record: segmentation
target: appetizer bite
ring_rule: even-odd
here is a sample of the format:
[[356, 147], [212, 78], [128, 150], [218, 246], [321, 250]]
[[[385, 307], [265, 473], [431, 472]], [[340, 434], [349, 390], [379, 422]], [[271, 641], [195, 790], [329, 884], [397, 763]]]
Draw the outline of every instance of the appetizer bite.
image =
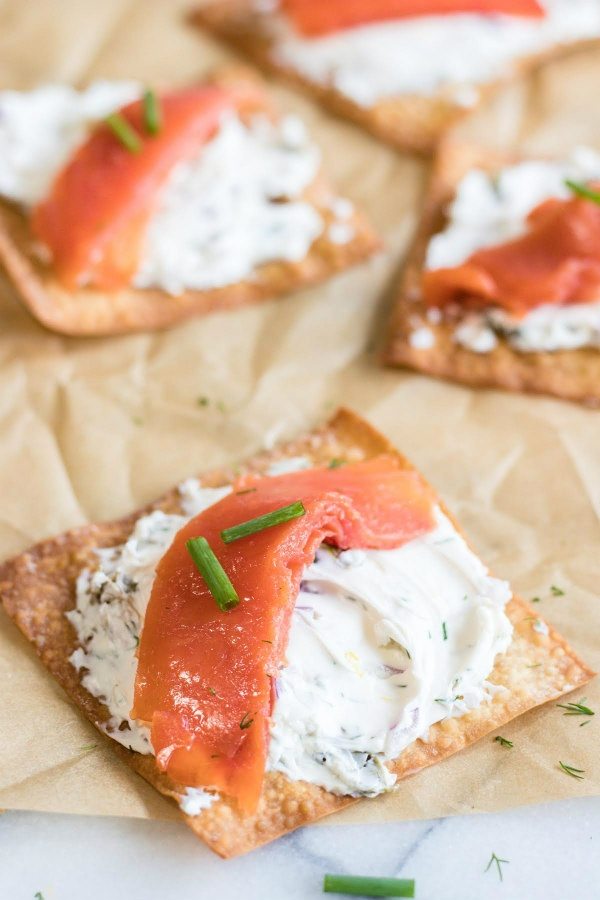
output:
[[118, 522], [83, 527], [38, 545], [0, 567], [0, 594], [5, 607], [61, 685], [128, 763], [162, 793], [178, 803], [188, 825], [215, 851], [225, 857], [242, 853], [349, 804], [393, 790], [402, 778], [449, 756], [522, 713], [584, 684], [594, 675], [563, 640], [479, 560], [432, 489], [380, 434], [350, 412], [341, 411], [325, 427], [236, 469], [187, 480], [156, 504]]
[[449, 142], [440, 149], [430, 184], [420, 228], [404, 274], [389, 330], [385, 361], [477, 386], [495, 386], [513, 390], [545, 393], [595, 406], [600, 404], [600, 154], [589, 148], [577, 148], [565, 159], [506, 160], [480, 148]]
[[254, 77], [232, 70], [202, 84], [157, 94], [134, 82], [98, 82], [81, 91], [55, 84], [27, 92], [0, 91], [0, 258], [23, 301], [44, 326], [69, 335], [103, 335], [161, 328], [197, 314], [244, 305], [318, 282], [370, 255], [380, 245], [373, 232], [349, 201], [334, 194], [321, 173], [320, 153], [296, 115], [278, 116], [261, 84]]
[[403, 150], [430, 153], [443, 132], [460, 116], [475, 106], [495, 84], [578, 42], [600, 37], [600, 8], [596, 0], [350, 0], [207, 0], [194, 12], [192, 20], [240, 50], [265, 67], [280, 72], [311, 91], [334, 112], [351, 119], [375, 135]]

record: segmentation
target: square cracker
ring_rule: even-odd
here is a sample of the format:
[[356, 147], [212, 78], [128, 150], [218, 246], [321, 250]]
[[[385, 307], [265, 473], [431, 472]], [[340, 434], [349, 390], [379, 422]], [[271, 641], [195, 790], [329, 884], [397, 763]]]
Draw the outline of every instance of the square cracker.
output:
[[268, 30], [268, 13], [262, 15], [251, 8], [254, 0], [206, 0], [190, 14], [190, 22], [206, 30], [252, 60], [263, 69], [285, 77], [289, 81], [307, 91], [334, 114], [352, 121], [376, 137], [400, 149], [426, 155], [433, 152], [441, 136], [461, 118], [471, 112], [482, 103], [502, 84], [574, 49], [600, 45], [600, 40], [589, 39], [559, 44], [540, 52], [516, 59], [505, 77], [478, 86], [477, 103], [468, 106], [458, 103], [449, 90], [441, 90], [430, 96], [407, 94], [383, 98], [370, 106], [361, 106], [335, 88], [310, 79], [292, 66], [277, 61], [272, 54], [277, 45]]
[[[137, 518], [153, 509], [181, 512], [176, 488], [155, 503], [123, 519], [108, 523], [81, 527], [53, 539], [46, 540], [0, 567], [0, 597], [6, 610], [33, 645], [39, 657], [78, 706], [99, 730], [109, 717], [108, 709], [81, 686], [79, 674], [68, 660], [77, 645], [75, 632], [64, 614], [75, 606], [75, 581], [82, 568], [95, 565], [95, 549], [120, 544], [127, 539]], [[450, 718], [431, 727], [428, 743], [417, 741], [389, 766], [401, 779], [451, 755], [529, 709], [553, 699], [589, 681], [594, 673], [579, 659], [560, 635], [550, 628], [546, 635], [533, 628], [537, 616], [521, 599], [513, 598], [506, 609], [515, 627], [514, 638], [507, 652], [498, 658], [489, 680], [504, 686], [491, 701], [459, 718]], [[267, 773], [257, 814], [247, 817], [240, 816], [232, 802], [220, 799], [196, 817], [182, 816], [193, 831], [221, 856], [229, 857], [249, 851], [283, 834], [358, 801], [351, 797], [337, 796], [317, 786], [303, 782], [291, 782], [281, 773]], [[380, 433], [349, 411], [341, 410], [323, 427], [276, 450], [259, 455], [241, 467], [241, 472], [263, 472], [276, 460], [300, 455], [307, 456], [314, 464], [325, 464], [333, 458], [356, 461], [383, 453], [394, 454], [406, 469], [411, 466]], [[176, 799], [184, 790], [158, 770], [153, 757], [130, 751], [107, 737], [116, 753], [165, 796]], [[230, 470], [211, 472], [200, 479], [205, 487], [229, 483], [235, 474]]]
[[[321, 171], [300, 197], [320, 213], [324, 223], [323, 233], [312, 244], [307, 255], [298, 262], [274, 261], [258, 267], [247, 280], [219, 288], [189, 291], [175, 297], [161, 290], [128, 288], [113, 292], [103, 292], [89, 287], [72, 291], [65, 289], [56, 278], [50, 265], [41, 257], [26, 216], [19, 206], [0, 199], [0, 259], [21, 300], [40, 323], [53, 331], [72, 336], [100, 336], [162, 329], [194, 316], [245, 306], [316, 284], [367, 258], [380, 248], [381, 242], [364, 216], [355, 210], [346, 222], [354, 228], [353, 237], [345, 244], [336, 243], [328, 237], [328, 226], [334, 219], [332, 203], [337, 196]], [[241, 67], [230, 67], [215, 74], [209, 80], [216, 84], [262, 83], [252, 71]], [[264, 113], [272, 115], [273, 110], [265, 93]]]
[[[591, 347], [547, 352], [523, 352], [515, 349], [499, 335], [497, 347], [486, 353], [476, 353], [456, 343], [453, 336], [456, 325], [445, 321], [435, 325], [428, 319], [421, 293], [421, 280], [428, 243], [433, 235], [443, 229], [446, 221], [446, 209], [455, 194], [458, 183], [469, 170], [476, 168], [491, 172], [518, 160], [514, 157], [448, 138], [441, 144], [435, 160], [417, 232], [407, 258], [387, 333], [383, 361], [391, 366], [406, 366], [428, 374], [479, 387], [498, 387], [513, 391], [548, 394], [594, 407], [600, 406], [600, 351]], [[436, 338], [431, 348], [421, 349], [411, 345], [410, 335], [420, 327], [426, 327]]]

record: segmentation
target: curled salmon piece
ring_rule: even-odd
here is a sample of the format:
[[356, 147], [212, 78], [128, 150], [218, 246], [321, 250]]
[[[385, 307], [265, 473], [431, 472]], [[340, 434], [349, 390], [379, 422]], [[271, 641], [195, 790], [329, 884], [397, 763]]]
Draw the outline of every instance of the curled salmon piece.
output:
[[105, 122], [99, 123], [55, 179], [49, 196], [33, 210], [31, 225], [34, 235], [50, 250], [55, 273], [68, 289], [89, 285], [106, 290], [115, 290], [130, 284], [139, 266], [145, 230], [160, 198], [160, 192], [176, 164], [194, 157], [218, 129], [222, 116], [226, 111], [257, 105], [264, 96], [255, 85], [233, 84], [226, 88], [214, 85], [192, 87], [166, 94], [160, 98], [161, 125], [157, 134], [150, 134], [146, 128], [143, 99], [134, 101], [119, 111], [119, 115], [133, 131], [137, 149], [127, 148]]
[[[433, 529], [433, 497], [416, 472], [402, 469], [395, 458], [385, 456], [335, 469], [320, 468], [251, 480], [190, 521], [178, 534], [158, 566], [142, 632], [132, 716], [148, 723], [158, 766], [182, 785], [215, 789], [235, 800], [243, 813], [255, 812], [264, 778], [269, 739], [269, 722], [273, 701], [273, 683], [284, 660], [292, 614], [305, 566], [313, 561], [317, 548], [324, 541], [340, 548], [394, 548]], [[186, 549], [186, 541], [199, 535], [207, 539], [241, 599], [233, 610], [222, 612]], [[221, 531], [300, 500], [305, 507], [305, 515], [227, 544], [221, 539]]]
[[545, 10], [537, 0], [326, 0], [284, 0], [282, 6], [298, 31], [308, 37], [317, 37], [345, 29], [380, 21], [434, 15], [468, 13], [495, 15], [499, 14], [540, 19], [545, 16]]
[[575, 197], [567, 200], [550, 199], [537, 206], [528, 216], [526, 234], [513, 240], [476, 251], [462, 265], [425, 271], [422, 278], [422, 292], [425, 303], [433, 307], [460, 307], [470, 310], [480, 310], [493, 306], [503, 308], [519, 318], [534, 308], [545, 304], [566, 305], [572, 303], [597, 302], [600, 298], [600, 206], [587, 199]]

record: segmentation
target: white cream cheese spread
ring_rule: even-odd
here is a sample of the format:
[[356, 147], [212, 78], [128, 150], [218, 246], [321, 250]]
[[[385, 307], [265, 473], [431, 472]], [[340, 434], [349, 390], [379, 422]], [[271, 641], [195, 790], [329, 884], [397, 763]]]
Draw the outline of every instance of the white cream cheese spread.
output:
[[471, 105], [479, 98], [476, 86], [506, 75], [517, 58], [542, 51], [550, 46], [600, 34], [600, 7], [597, 0], [542, 0], [547, 16], [543, 19], [529, 19], [519, 16], [464, 14], [425, 16], [370, 24], [347, 29], [318, 38], [307, 38], [297, 34], [283, 14], [266, 13], [264, 23], [274, 41], [272, 55], [277, 62], [290, 67], [315, 82], [333, 87], [357, 104], [367, 107], [382, 99], [404, 94], [431, 95], [440, 91], [461, 105]]
[[[445, 228], [430, 240], [427, 250], [425, 266], [430, 269], [459, 266], [479, 249], [500, 244], [525, 234], [528, 214], [542, 202], [552, 197], [565, 199], [573, 195], [565, 183], [567, 179], [583, 182], [600, 178], [600, 154], [589, 148], [582, 147], [574, 150], [570, 157], [562, 161], [526, 161], [505, 168], [493, 175], [478, 169], [470, 171], [459, 183], [455, 197], [448, 210], [448, 219]], [[455, 330], [455, 340], [475, 352], [486, 353], [497, 345], [497, 335], [504, 337], [512, 347], [521, 351], [551, 351], [589, 346], [600, 347], [600, 301], [565, 305], [542, 304], [519, 319], [502, 309], [493, 307], [481, 313], [469, 314]]]
[[124, 105], [138, 98], [142, 89], [136, 82], [98, 81], [85, 90], [79, 91], [67, 85], [49, 85], [26, 92], [8, 90], [0, 91], [0, 193], [3, 197], [26, 206], [33, 206], [47, 196], [57, 172], [65, 165], [75, 150], [86, 138], [91, 124], [97, 122]]
[[[391, 788], [396, 779], [384, 765], [417, 738], [427, 740], [429, 726], [449, 716], [458, 716], [486, 701], [498, 688], [487, 682], [496, 655], [507, 650], [513, 630], [503, 608], [511, 595], [507, 584], [492, 577], [438, 508], [434, 531], [397, 549], [339, 551], [322, 545], [313, 563], [305, 569], [293, 615], [285, 666], [277, 679], [268, 768], [342, 794], [373, 796]], [[139, 520], [125, 545], [98, 551], [98, 569], [82, 571], [78, 581], [76, 610], [67, 614], [81, 643], [70, 659], [83, 672], [82, 685], [105, 703], [111, 715], [105, 731], [118, 742], [142, 753], [152, 753], [147, 727], [130, 719], [137, 659], [136, 652], [157, 563], [187, 519], [221, 498], [230, 488], [205, 489], [192, 478], [179, 486], [185, 516], [153, 512]], [[180, 802], [187, 814], [196, 814], [210, 802], [205, 792], [189, 789]], [[299, 457], [293, 468], [306, 467], [306, 461]]]
[[[163, 189], [147, 230], [140, 267], [132, 282], [138, 288], [159, 288], [170, 293], [222, 287], [252, 277], [256, 268], [271, 261], [299, 262], [325, 227], [321, 216], [312, 204], [300, 199], [319, 171], [320, 155], [299, 119], [288, 115], [275, 124], [258, 115], [246, 125], [232, 112], [224, 115], [218, 132], [193, 159], [177, 164]], [[98, 82], [82, 92], [60, 85], [42, 87], [29, 92], [0, 91], [0, 154], [3, 163], [0, 175], [0, 195], [29, 208], [47, 196], [55, 176], [86, 137], [91, 125], [140, 95], [143, 87], [134, 83]], [[334, 235], [345, 241], [346, 219], [333, 223]]]

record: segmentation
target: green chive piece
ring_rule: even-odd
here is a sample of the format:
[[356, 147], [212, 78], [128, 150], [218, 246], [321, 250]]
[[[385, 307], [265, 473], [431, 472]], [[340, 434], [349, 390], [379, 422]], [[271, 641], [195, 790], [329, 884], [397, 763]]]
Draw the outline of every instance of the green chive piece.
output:
[[342, 459], [336, 458], [332, 458], [329, 463], [328, 466], [329, 469], [333, 469], [341, 467], [345, 465], [345, 461]]
[[[551, 591], [552, 595], [556, 597], [563, 596], [565, 595], [565, 591], [555, 585], [551, 585]], [[599, 199], [598, 201], [600, 204], [600, 194], [598, 194]]]
[[224, 611], [228, 611], [237, 606], [240, 600], [230, 580], [207, 541], [204, 537], [198, 537], [186, 541], [186, 547], [194, 563], [204, 579], [218, 606]]
[[402, 897], [415, 898], [415, 879], [385, 878], [327, 874], [324, 876], [323, 893], [335, 893], [376, 897]]
[[240, 729], [244, 730], [249, 728], [253, 724], [254, 718], [250, 717], [250, 713], [245, 713], [240, 723]]
[[442, 630], [443, 640], [446, 641], [448, 637], [447, 632], [447, 628], [446, 623], [444, 620], [442, 623]]
[[305, 515], [305, 507], [301, 501], [297, 501], [286, 506], [221, 531], [221, 538], [225, 543], [229, 543], [266, 529], [289, 521]]
[[597, 204], [600, 204], [600, 193], [589, 188], [584, 184], [568, 179], [566, 179], [564, 183], [576, 196], [589, 200]]
[[585, 770], [578, 769], [559, 760], [559, 766], [564, 772], [570, 776], [579, 780], [583, 780], [585, 772]]
[[510, 749], [514, 746], [513, 742], [499, 735], [494, 738], [494, 741], [499, 743], [502, 746]]
[[127, 120], [119, 113], [114, 113], [106, 117], [105, 123], [123, 146], [131, 153], [139, 153], [142, 148], [142, 141], [136, 132]]
[[160, 132], [162, 125], [162, 111], [157, 97], [154, 91], [149, 89], [144, 93], [143, 100], [144, 123], [147, 132], [151, 135], [156, 135]]

